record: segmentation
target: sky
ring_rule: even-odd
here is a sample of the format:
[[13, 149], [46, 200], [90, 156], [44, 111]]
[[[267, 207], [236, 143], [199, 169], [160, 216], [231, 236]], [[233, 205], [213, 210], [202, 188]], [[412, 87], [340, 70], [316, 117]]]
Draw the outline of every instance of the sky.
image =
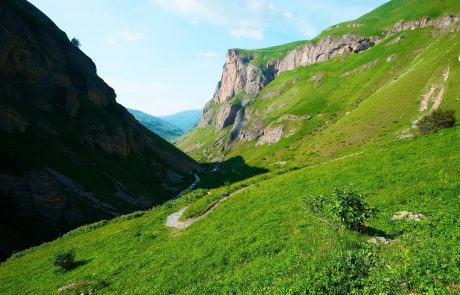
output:
[[200, 109], [211, 99], [217, 84], [221, 76], [227, 50], [231, 48], [255, 49], [278, 45], [294, 41], [311, 39], [331, 25], [357, 18], [388, 1], [385, 0], [130, 0], [28, 0], [45, 13], [71, 38], [75, 37], [79, 39], [82, 45], [81, 49], [96, 63], [99, 75], [117, 92], [117, 101], [126, 107], [137, 109], [153, 115], [164, 115], [191, 109]]

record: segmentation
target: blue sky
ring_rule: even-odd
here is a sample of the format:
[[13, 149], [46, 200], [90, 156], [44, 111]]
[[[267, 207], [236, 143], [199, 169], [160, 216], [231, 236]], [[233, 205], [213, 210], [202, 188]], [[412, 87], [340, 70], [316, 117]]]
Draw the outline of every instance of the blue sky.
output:
[[189, 109], [200, 109], [211, 97], [220, 78], [227, 48], [260, 48], [312, 38], [326, 28], [340, 22], [354, 19], [386, 2], [385, 0], [221, 0], [28, 0], [51, 18], [70, 38], [77, 37], [82, 44], [82, 50], [93, 59], [97, 66], [99, 75], [114, 88], [118, 95], [117, 101], [127, 107], [138, 109], [154, 115], [163, 115]]

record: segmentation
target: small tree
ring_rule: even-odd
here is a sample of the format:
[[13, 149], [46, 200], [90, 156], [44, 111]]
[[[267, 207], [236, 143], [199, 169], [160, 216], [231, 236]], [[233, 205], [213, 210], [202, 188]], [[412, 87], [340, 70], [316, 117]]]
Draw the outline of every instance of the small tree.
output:
[[347, 188], [345, 189], [335, 189], [334, 196], [335, 196], [335, 200], [331, 210], [334, 215], [341, 223], [349, 228], [354, 230], [361, 231], [365, 226], [365, 222], [377, 211], [371, 207], [363, 200], [365, 196], [356, 192], [351, 188]]
[[54, 261], [54, 265], [61, 268], [65, 270], [69, 270], [73, 268], [75, 265], [75, 251], [73, 250], [69, 250], [64, 252], [59, 252], [55, 257]]
[[455, 125], [456, 120], [455, 115], [455, 111], [451, 110], [446, 110], [438, 109], [426, 115], [418, 122], [417, 126], [419, 130], [422, 134], [427, 134], [439, 131], [440, 129], [451, 128]]
[[71, 39], [71, 44], [77, 47], [78, 48], [82, 47], [81, 46], [81, 44], [79, 40], [80, 39], [74, 38]]

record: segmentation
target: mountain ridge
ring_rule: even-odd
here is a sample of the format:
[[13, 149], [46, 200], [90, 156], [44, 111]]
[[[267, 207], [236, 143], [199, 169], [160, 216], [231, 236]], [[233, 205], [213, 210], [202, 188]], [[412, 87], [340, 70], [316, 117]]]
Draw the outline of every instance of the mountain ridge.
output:
[[168, 141], [173, 142], [179, 138], [180, 136], [184, 135], [185, 131], [177, 126], [168, 122], [164, 120], [159, 117], [153, 116], [141, 111], [132, 109], [127, 109], [140, 123], [153, 132], [159, 135]]
[[[314, 116], [323, 114], [308, 109], [315, 106], [308, 106], [308, 97], [314, 96], [316, 105], [324, 104], [320, 99], [320, 93], [325, 91], [336, 100], [329, 102], [337, 105], [341, 98], [341, 93], [335, 92], [329, 86], [322, 86], [327, 80], [350, 80], [352, 84], [355, 76], [364, 76], [368, 73], [369, 80], [375, 80], [373, 85], [380, 85], [389, 79], [381, 74], [378, 82], [370, 73], [377, 71], [386, 63], [386, 69], [390, 65], [394, 65], [390, 73], [396, 76], [395, 72], [402, 60], [406, 64], [409, 60], [398, 59], [398, 46], [407, 51], [405, 38], [417, 31], [431, 31], [433, 40], [444, 34], [453, 34], [458, 31], [460, 5], [454, 1], [434, 3], [419, 0], [420, 9], [407, 14], [401, 7], [410, 7], [411, 3], [392, 1], [354, 21], [345, 22], [327, 29], [313, 40], [297, 43], [289, 43], [283, 50], [283, 45], [271, 48], [258, 50], [245, 50], [237, 49], [229, 50], [221, 79], [212, 100], [205, 107], [198, 127], [192, 131], [177, 144], [198, 159], [206, 161], [211, 161], [240, 154], [252, 146], [262, 151], [248, 157], [260, 164], [270, 149], [263, 145], [275, 145], [282, 140], [287, 148], [292, 140], [284, 138], [296, 138], [294, 145], [298, 146], [307, 141], [306, 135], [296, 135], [306, 126], [315, 124], [317, 132], [326, 128], [346, 113], [350, 113], [351, 109], [342, 114], [338, 108], [329, 120], [323, 120]], [[337, 76], [327, 65], [333, 64], [346, 68]], [[373, 55], [376, 57], [350, 69], [355, 61], [367, 59]], [[368, 89], [367, 96], [371, 96], [376, 89], [366, 82]], [[428, 46], [431, 42], [427, 37], [417, 46]], [[280, 155], [275, 162], [285, 162], [281, 151], [277, 151]], [[327, 73], [314, 70], [321, 67], [327, 68]], [[358, 105], [363, 99], [364, 92], [360, 97], [355, 98]], [[415, 51], [421, 49], [413, 48], [412, 58], [418, 57]], [[297, 76], [291, 79], [283, 79], [289, 76]], [[382, 15], [387, 14], [391, 16], [386, 18]], [[281, 51], [282, 56], [275, 54]], [[439, 57], [439, 65], [443, 62]], [[448, 95], [452, 98], [453, 92]]]
[[99, 77], [94, 62], [69, 41], [68, 37], [45, 15], [27, 1], [5, 0], [0, 3], [0, 136], [0, 204], [2, 219], [0, 234], [2, 240], [0, 257], [4, 258], [13, 251], [49, 240], [76, 226], [159, 204], [172, 197], [192, 182], [193, 172], [202, 169], [198, 163], [141, 125], [117, 102], [115, 91]]

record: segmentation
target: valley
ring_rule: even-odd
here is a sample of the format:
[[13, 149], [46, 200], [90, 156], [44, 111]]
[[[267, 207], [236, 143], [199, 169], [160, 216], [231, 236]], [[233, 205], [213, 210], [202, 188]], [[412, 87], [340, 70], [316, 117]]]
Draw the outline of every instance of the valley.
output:
[[[65, 34], [27, 1], [6, 0], [0, 4], [0, 39], [21, 46], [24, 57], [15, 51], [7, 55], [0, 40], [0, 97], [0, 187], [1, 239], [11, 241], [4, 254], [8, 259], [0, 264], [0, 294], [440, 294], [457, 294], [460, 290], [460, 125], [460, 1], [392, 0], [357, 19], [329, 27], [312, 39], [261, 49], [229, 49], [215, 93], [202, 111], [190, 111], [162, 117], [153, 117], [141, 111], [127, 110], [116, 102], [113, 89], [98, 77], [92, 62], [84, 53], [70, 44]], [[85, 217], [44, 237], [49, 231], [43, 228], [36, 239], [18, 246], [22, 238], [36, 232], [35, 222], [44, 220], [51, 230], [77, 212]], [[58, 218], [28, 214], [23, 208], [40, 202]], [[36, 67], [51, 77], [52, 84], [37, 83]], [[51, 44], [59, 44], [58, 54], [49, 55]], [[65, 266], [57, 258], [66, 256], [72, 261]], [[12, 75], [25, 76], [25, 81], [12, 79]], [[47, 57], [43, 63], [36, 55]]]

